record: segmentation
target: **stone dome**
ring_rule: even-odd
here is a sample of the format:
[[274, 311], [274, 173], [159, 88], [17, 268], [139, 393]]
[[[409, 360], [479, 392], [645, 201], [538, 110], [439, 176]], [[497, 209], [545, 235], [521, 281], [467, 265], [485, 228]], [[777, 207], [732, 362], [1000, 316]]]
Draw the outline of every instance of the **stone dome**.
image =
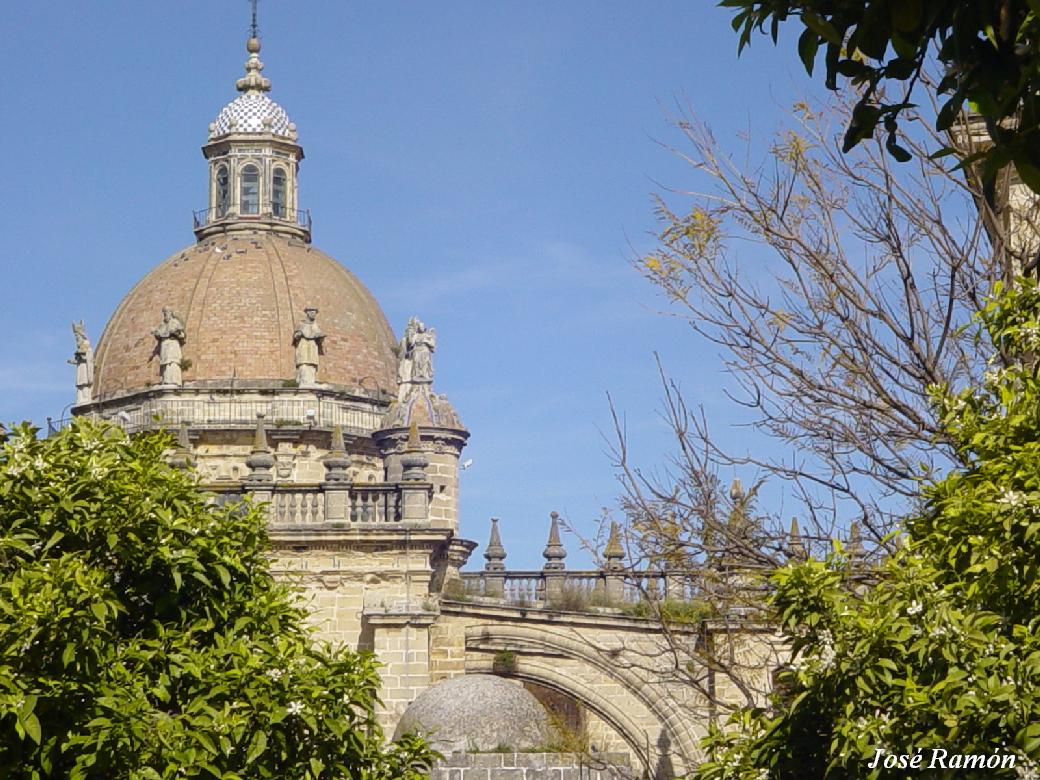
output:
[[446, 396], [432, 393], [428, 385], [418, 387], [405, 398], [394, 402], [384, 417], [382, 428], [387, 429], [402, 429], [409, 428], [413, 422], [420, 427], [445, 428], [459, 430], [465, 430], [457, 412]]
[[103, 399], [159, 385], [160, 373], [153, 330], [162, 322], [162, 307], [170, 306], [183, 324], [186, 336], [183, 348], [185, 387], [228, 387], [233, 380], [238, 387], [269, 383], [280, 386], [295, 379], [293, 333], [309, 305], [318, 308], [317, 322], [326, 337], [317, 376], [318, 383], [394, 393], [397, 385], [394, 335], [378, 303], [356, 277], [333, 259], [306, 243], [276, 233], [266, 231], [225, 233], [177, 252], [152, 270], [132, 288], [114, 312], [99, 341], [95, 359], [95, 398]]
[[406, 733], [418, 733], [428, 738], [434, 749], [446, 754], [457, 751], [488, 751], [503, 747], [513, 750], [545, 749], [551, 744], [554, 734], [547, 711], [528, 690], [503, 678], [484, 674], [468, 674], [439, 683], [424, 691], [409, 705], [398, 724], [394, 739]]
[[248, 92], [239, 96], [223, 107], [215, 120], [210, 126], [209, 136], [211, 140], [230, 133], [269, 133], [295, 142], [297, 136], [296, 127], [282, 107], [266, 95], [258, 92]]

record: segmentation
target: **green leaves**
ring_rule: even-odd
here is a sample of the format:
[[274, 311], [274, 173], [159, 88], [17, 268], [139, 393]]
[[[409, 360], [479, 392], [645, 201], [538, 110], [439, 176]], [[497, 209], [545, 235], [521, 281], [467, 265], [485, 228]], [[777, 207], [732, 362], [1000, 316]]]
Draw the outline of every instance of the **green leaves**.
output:
[[811, 10], [805, 10], [801, 15], [801, 19], [807, 28], [821, 38], [822, 40], [837, 46], [841, 46], [843, 42], [841, 34], [831, 22]]
[[787, 694], [772, 713], [748, 710], [735, 714], [729, 732], [715, 731], [704, 743], [711, 757], [694, 776], [719, 780], [768, 770], [777, 777], [884, 778], [883, 766], [871, 771], [867, 765], [879, 745], [898, 755], [937, 746], [954, 753], [1016, 754], [1020, 764], [1040, 759], [1040, 546], [1040, 386], [1035, 357], [1040, 351], [1040, 290], [1032, 279], [1018, 279], [1008, 289], [1001, 286], [979, 314], [979, 324], [994, 346], [994, 360], [982, 386], [952, 394], [935, 391], [946, 433], [967, 453], [970, 465], [924, 487], [922, 510], [907, 520], [904, 545], [876, 570], [872, 587], [847, 581], [847, 563], [840, 547], [825, 561], [814, 560], [776, 572], [773, 604], [793, 653], [789, 671], [784, 676]]
[[814, 69], [815, 61], [819, 46], [819, 35], [810, 29], [806, 29], [800, 36], [798, 42], [798, 50], [799, 56], [807, 73], [811, 76]]
[[860, 102], [854, 107], [849, 125], [843, 138], [842, 151], [847, 153], [865, 138], [871, 137], [882, 115], [882, 110], [880, 106]]
[[262, 731], [258, 731], [253, 736], [245, 760], [246, 764], [251, 764], [264, 752], [267, 746], [267, 739], [266, 734]]
[[28, 737], [39, 746], [42, 739], [42, 728], [38, 718], [34, 712], [38, 697], [33, 695], [28, 695], [21, 699], [21, 704], [16, 713], [16, 730], [20, 737]]
[[[48, 440], [37, 440], [29, 427], [17, 428], [0, 448], [0, 701], [0, 776], [11, 779], [136, 777], [303, 778], [419, 778], [430, 752], [419, 740], [385, 746], [373, 712], [379, 683], [373, 658], [317, 644], [291, 594], [271, 576], [266, 555], [265, 517], [251, 507], [217, 508], [200, 495], [188, 474], [167, 467], [161, 456], [169, 441], [161, 435], [130, 439], [117, 429], [80, 421]], [[285, 717], [294, 702], [309, 716]]]
[[[822, 0], [795, 3], [782, 0], [725, 0], [720, 5], [734, 10], [733, 26], [739, 37], [738, 52], [748, 45], [754, 32], [768, 33], [776, 44], [780, 26], [795, 19], [802, 28], [797, 45], [798, 57], [812, 76], [818, 47], [826, 44], [824, 84], [834, 91], [848, 78], [859, 94], [859, 105], [864, 111], [879, 104], [884, 94], [898, 99], [891, 112], [884, 111], [896, 124], [916, 90], [924, 87], [919, 76], [923, 62], [937, 61], [945, 73], [934, 92], [943, 104], [935, 123], [938, 131], [951, 129], [966, 99], [982, 116], [993, 134], [992, 145], [982, 151], [983, 173], [992, 180], [1000, 168], [1010, 162], [1025, 173], [1023, 181], [1040, 193], [1040, 182], [1031, 169], [1040, 169], [1036, 140], [1040, 131], [1040, 60], [1034, 55], [1040, 45], [1040, 13], [1036, 0], [1010, 0], [997, 5], [966, 0], [881, 0], [839, 3]], [[845, 137], [847, 149], [873, 135], [878, 123], [861, 114], [851, 122]], [[909, 158], [908, 153], [894, 139], [894, 131], [889, 131], [888, 151], [900, 162]]]

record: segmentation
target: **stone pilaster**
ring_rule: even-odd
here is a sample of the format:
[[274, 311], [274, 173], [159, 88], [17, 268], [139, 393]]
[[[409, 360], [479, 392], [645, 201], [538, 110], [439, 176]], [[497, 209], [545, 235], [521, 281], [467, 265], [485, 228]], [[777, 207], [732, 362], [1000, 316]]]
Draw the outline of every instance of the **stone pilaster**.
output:
[[377, 659], [384, 665], [380, 672], [381, 686], [379, 697], [385, 707], [380, 716], [381, 724], [388, 733], [392, 733], [405, 709], [419, 694], [430, 686], [430, 627], [437, 621], [437, 612], [423, 610], [399, 611], [383, 610], [366, 607], [362, 621], [372, 630], [372, 648]]
[[790, 530], [787, 542], [787, 555], [791, 560], [800, 561], [805, 561], [808, 557], [808, 551], [800, 532], [799, 526], [796, 518], [792, 518]]
[[501, 541], [498, 524], [499, 518], [491, 518], [491, 529], [488, 543], [485, 549], [484, 556], [486, 560], [484, 571], [485, 595], [500, 598], [504, 596], [504, 574], [505, 570], [504, 559], [508, 556]]
[[337, 524], [347, 524], [350, 519], [350, 477], [347, 471], [350, 461], [345, 444], [342, 426], [335, 426], [332, 431], [329, 452], [321, 460], [326, 472], [322, 487], [325, 504], [325, 522]]
[[402, 471], [400, 484], [402, 508], [402, 521], [408, 523], [429, 523], [429, 503], [432, 492], [432, 485], [427, 481], [426, 470], [429, 460], [422, 450], [417, 426], [414, 422], [410, 427], [405, 453], [401, 458]]
[[559, 530], [559, 514], [553, 510], [550, 515], [551, 522], [548, 540], [542, 555], [547, 560], [543, 567], [545, 587], [545, 592], [544, 596], [547, 601], [557, 600], [562, 595], [566, 576], [564, 560], [567, 553], [561, 542]]
[[553, 511], [550, 515], [551, 521], [549, 535], [545, 549], [543, 551], [543, 556], [546, 560], [542, 570], [549, 571], [565, 570], [565, 565], [564, 560], [567, 556], [567, 552], [561, 542], [559, 527], [559, 516], [557, 512]]
[[246, 465], [249, 469], [249, 474], [243, 479], [243, 488], [253, 496], [254, 501], [261, 502], [270, 502], [273, 496], [273, 468], [275, 464], [275, 459], [268, 444], [264, 422], [264, 413], [257, 413], [257, 421], [254, 436], [254, 442], [250, 454], [246, 459]]
[[863, 541], [861, 528], [858, 522], [853, 521], [850, 527], [849, 535], [846, 547], [849, 558], [854, 565], [862, 562], [866, 556], [866, 549]]
[[612, 522], [609, 538], [603, 552], [605, 578], [606, 584], [606, 597], [610, 603], [621, 603], [624, 598], [624, 565], [623, 561], [625, 553], [620, 540], [619, 527], [617, 522]]
[[183, 422], [178, 430], [177, 439], [177, 445], [167, 457], [167, 462], [175, 468], [182, 469], [188, 469], [194, 465], [194, 460], [187, 422]]

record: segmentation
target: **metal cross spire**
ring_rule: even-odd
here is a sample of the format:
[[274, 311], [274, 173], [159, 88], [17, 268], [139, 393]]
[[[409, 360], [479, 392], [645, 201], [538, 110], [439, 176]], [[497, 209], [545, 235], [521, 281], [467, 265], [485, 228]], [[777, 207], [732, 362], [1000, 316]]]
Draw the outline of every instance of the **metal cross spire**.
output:
[[258, 38], [257, 13], [257, 4], [258, 0], [250, 0], [251, 4], [251, 26], [250, 30], [251, 38]]

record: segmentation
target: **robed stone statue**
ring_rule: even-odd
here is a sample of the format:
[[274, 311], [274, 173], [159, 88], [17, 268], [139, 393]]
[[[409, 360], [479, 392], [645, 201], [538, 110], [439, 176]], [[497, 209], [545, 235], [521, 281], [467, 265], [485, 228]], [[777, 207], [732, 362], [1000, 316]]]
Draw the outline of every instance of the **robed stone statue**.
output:
[[314, 307], [308, 307], [304, 309], [305, 317], [296, 328], [293, 335], [293, 343], [295, 350], [296, 381], [300, 387], [315, 386], [316, 378], [319, 361], [319, 356], [323, 354], [323, 344], [325, 335], [315, 321], [319, 310]]
[[428, 384], [432, 382], [433, 376], [432, 354], [436, 348], [436, 334], [434, 329], [428, 327], [417, 317], [412, 316], [409, 320], [399, 344], [398, 378], [399, 382], [399, 400], [403, 401], [413, 387], [418, 384]]
[[153, 332], [157, 345], [160, 367], [160, 381], [162, 385], [179, 386], [183, 385], [182, 370], [182, 347], [186, 339], [183, 323], [169, 306], [163, 308], [163, 321]]
[[92, 399], [92, 391], [94, 368], [94, 353], [89, 340], [86, 335], [84, 322], [80, 321], [79, 323], [72, 323], [72, 329], [76, 342], [74, 355], [68, 362], [76, 367], [76, 404], [89, 403]]

